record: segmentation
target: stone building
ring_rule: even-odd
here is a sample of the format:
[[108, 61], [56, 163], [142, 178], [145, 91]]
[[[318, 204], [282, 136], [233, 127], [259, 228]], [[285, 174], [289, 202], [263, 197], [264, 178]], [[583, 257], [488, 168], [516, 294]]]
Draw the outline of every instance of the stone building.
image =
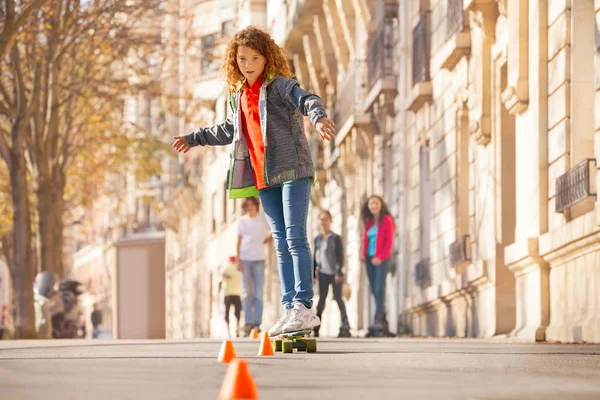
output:
[[405, 145], [401, 152], [405, 170], [404, 264], [406, 268], [406, 296], [403, 313], [415, 334], [442, 336], [512, 336], [532, 340], [599, 341], [598, 292], [594, 285], [600, 275], [598, 212], [595, 197], [597, 184], [596, 161], [600, 136], [595, 135], [599, 125], [595, 116], [600, 67], [597, 62], [596, 10], [600, 5], [591, 0], [427, 0], [401, 2], [401, 36], [407, 37], [405, 61], [399, 66], [407, 71], [405, 90], [399, 93]]
[[[333, 215], [333, 228], [345, 237], [347, 276], [351, 289], [347, 304], [353, 332], [361, 334], [373, 317], [373, 303], [359, 255], [361, 226], [360, 206], [371, 193], [383, 195], [398, 225], [392, 272], [388, 278], [387, 309], [392, 331], [411, 330], [414, 334], [440, 336], [509, 336], [531, 339], [600, 341], [597, 305], [599, 215], [595, 201], [598, 118], [594, 117], [599, 80], [595, 34], [596, 5], [593, 0], [288, 0], [236, 1], [234, 7], [218, 7], [216, 1], [199, 3], [195, 16], [201, 56], [200, 75], [192, 78], [193, 98], [188, 105], [199, 104], [193, 127], [222, 121], [227, 113], [224, 88], [206, 68], [219, 59], [228, 25], [233, 31], [254, 23], [268, 30], [286, 52], [301, 86], [321, 96], [339, 131], [334, 143], [322, 143], [307, 122], [307, 133], [317, 171], [311, 199], [310, 237], [316, 235], [318, 212], [327, 208]], [[172, 272], [184, 264], [196, 266], [187, 274], [173, 272], [170, 293], [178, 297], [176, 326], [187, 324], [182, 301], [200, 308], [199, 326], [173, 329], [172, 336], [223, 335], [221, 301], [216, 290], [216, 271], [235, 250], [235, 227], [240, 203], [227, 200], [224, 186], [229, 154], [226, 148], [206, 148], [182, 160], [188, 167], [181, 172], [191, 178], [178, 191], [179, 204], [171, 207], [172, 228], [167, 230], [167, 253], [184, 261], [166, 261]], [[278, 317], [280, 296], [273, 249], [268, 249], [265, 326]], [[321, 333], [335, 336], [340, 321], [336, 305], [329, 300]], [[199, 291], [195, 300], [190, 297], [194, 286]]]
[[[398, 2], [389, 0], [365, 1], [308, 0], [287, 2], [281, 6], [271, 28], [274, 38], [288, 53], [297, 78], [302, 87], [322, 97], [330, 116], [336, 124], [337, 138], [330, 143], [323, 143], [310, 125], [305, 125], [318, 176], [311, 195], [311, 239], [318, 233], [317, 217], [321, 210], [329, 210], [333, 217], [332, 229], [343, 236], [345, 245], [346, 276], [351, 292], [347, 300], [347, 308], [350, 324], [355, 334], [365, 330], [372, 321], [374, 313], [374, 304], [368, 288], [364, 266], [359, 261], [362, 226], [360, 219], [360, 208], [369, 195], [378, 194], [384, 197], [399, 225], [402, 197], [400, 160], [393, 157], [393, 148], [401, 143], [400, 131], [396, 123], [396, 97], [398, 90], [397, 48], [399, 44]], [[397, 245], [392, 260], [394, 272], [388, 276], [387, 308], [391, 330], [396, 332], [401, 306], [399, 263], [400, 246]], [[328, 300], [321, 331], [324, 335], [336, 335], [341, 320], [335, 302]], [[397, 244], [401, 239], [402, 231], [398, 229]]]

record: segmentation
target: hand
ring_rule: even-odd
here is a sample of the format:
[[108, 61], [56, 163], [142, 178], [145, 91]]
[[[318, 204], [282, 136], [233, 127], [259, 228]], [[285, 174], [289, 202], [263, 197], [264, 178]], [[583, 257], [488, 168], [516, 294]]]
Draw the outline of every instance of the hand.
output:
[[329, 141], [335, 138], [335, 127], [334, 129], [335, 123], [327, 117], [322, 117], [315, 123], [315, 128], [323, 140]]
[[365, 262], [366, 261], [365, 257], [361, 254], [360, 256], [360, 260], [361, 262]]
[[339, 284], [343, 282], [344, 276], [342, 275], [336, 275], [334, 279], [335, 283], [335, 284]]
[[371, 263], [375, 266], [377, 266], [381, 265], [382, 262], [383, 261], [376, 257], [373, 257], [371, 261]]
[[177, 152], [184, 153], [184, 154], [188, 152], [191, 148], [191, 146], [186, 141], [184, 136], [173, 136], [173, 139], [175, 139], [175, 141], [172, 146], [173, 147], [174, 147]]
[[243, 269], [243, 265], [241, 261], [241, 260], [238, 259], [236, 269], [237, 267], [237, 270], [241, 272]]

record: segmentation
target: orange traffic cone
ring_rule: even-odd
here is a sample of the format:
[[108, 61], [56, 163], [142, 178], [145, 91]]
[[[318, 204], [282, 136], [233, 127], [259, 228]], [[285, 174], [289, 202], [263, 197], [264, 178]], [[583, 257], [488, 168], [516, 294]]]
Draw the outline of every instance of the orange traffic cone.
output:
[[250, 337], [253, 339], [258, 339], [259, 337], [258, 330], [256, 329], [252, 329], [251, 332]]
[[258, 399], [258, 393], [253, 379], [249, 371], [246, 361], [239, 359], [234, 359], [229, 365], [228, 370], [225, 377], [217, 400], [248, 399]]
[[258, 351], [258, 356], [274, 356], [274, 352], [270, 339], [268, 335], [268, 332], [264, 332], [262, 341], [260, 347]]
[[228, 363], [232, 360], [236, 358], [236, 354], [232, 343], [231, 340], [225, 340], [222, 345], [218, 358], [218, 361], [222, 363]]

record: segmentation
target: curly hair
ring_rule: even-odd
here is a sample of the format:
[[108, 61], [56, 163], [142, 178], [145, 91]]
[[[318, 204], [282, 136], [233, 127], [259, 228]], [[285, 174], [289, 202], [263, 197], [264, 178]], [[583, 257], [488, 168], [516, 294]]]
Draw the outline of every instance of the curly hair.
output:
[[266, 58], [266, 64], [263, 73], [263, 79], [272, 74], [280, 75], [287, 78], [291, 78], [294, 76], [288, 63], [283, 49], [278, 46], [268, 33], [254, 26], [250, 26], [238, 32], [237, 32], [229, 42], [227, 46], [224, 63], [221, 67], [221, 77], [225, 79], [229, 87], [232, 91], [240, 81], [244, 78], [237, 64], [237, 50], [239, 46], [246, 46], [258, 52]]

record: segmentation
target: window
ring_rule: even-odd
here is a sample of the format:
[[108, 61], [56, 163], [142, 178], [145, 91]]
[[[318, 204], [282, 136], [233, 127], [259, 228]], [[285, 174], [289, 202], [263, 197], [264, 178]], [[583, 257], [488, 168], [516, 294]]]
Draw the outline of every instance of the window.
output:
[[213, 34], [202, 37], [200, 40], [200, 54], [201, 74], [204, 75], [210, 74], [217, 71], [219, 63], [218, 57], [216, 57], [215, 52], [215, 48], [218, 37], [218, 34]]
[[447, 23], [447, 39], [451, 38], [455, 33], [462, 32], [464, 29], [464, 13], [463, 0], [448, 0]]
[[430, 70], [429, 66], [430, 62], [430, 50], [428, 28], [429, 12], [423, 11], [416, 26], [414, 27], [412, 36], [413, 41], [412, 74], [412, 81], [413, 85], [422, 82], [430, 81]]

